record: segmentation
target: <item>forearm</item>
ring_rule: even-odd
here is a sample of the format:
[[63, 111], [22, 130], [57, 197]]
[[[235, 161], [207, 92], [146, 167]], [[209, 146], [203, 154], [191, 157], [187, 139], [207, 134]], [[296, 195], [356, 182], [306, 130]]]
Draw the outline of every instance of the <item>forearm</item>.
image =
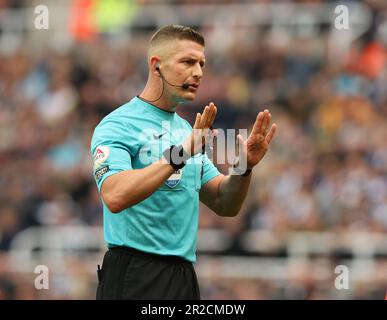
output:
[[138, 203], [144, 200], [157, 190], [171, 175], [175, 171], [165, 158], [161, 158], [160, 160], [142, 169], [128, 170], [117, 173], [106, 179], [102, 186], [101, 193], [105, 203], [113, 213], [117, 213]]
[[247, 195], [251, 179], [251, 174], [245, 177], [238, 175], [232, 175], [224, 176], [221, 182], [220, 182], [218, 199], [219, 197], [219, 209], [217, 213], [218, 215], [232, 217], [237, 215]]

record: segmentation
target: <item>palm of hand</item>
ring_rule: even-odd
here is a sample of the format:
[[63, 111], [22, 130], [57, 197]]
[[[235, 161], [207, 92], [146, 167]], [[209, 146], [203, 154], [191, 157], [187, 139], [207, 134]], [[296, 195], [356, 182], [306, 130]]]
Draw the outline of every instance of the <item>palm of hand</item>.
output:
[[265, 110], [264, 112], [260, 112], [257, 117], [250, 135], [245, 142], [240, 135], [238, 136], [239, 142], [239, 161], [243, 161], [247, 164], [247, 168], [252, 168], [263, 158], [267, 151], [270, 143], [273, 137], [276, 130], [276, 124], [273, 124], [268, 132], [267, 132], [270, 122], [271, 116], [269, 111]]

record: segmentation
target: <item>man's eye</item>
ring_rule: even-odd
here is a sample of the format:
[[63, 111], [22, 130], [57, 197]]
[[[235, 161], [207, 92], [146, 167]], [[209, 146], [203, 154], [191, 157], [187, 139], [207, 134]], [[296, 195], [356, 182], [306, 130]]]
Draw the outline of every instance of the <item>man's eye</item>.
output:
[[191, 60], [187, 60], [182, 62], [185, 63], [187, 65], [192, 65], [196, 62]]

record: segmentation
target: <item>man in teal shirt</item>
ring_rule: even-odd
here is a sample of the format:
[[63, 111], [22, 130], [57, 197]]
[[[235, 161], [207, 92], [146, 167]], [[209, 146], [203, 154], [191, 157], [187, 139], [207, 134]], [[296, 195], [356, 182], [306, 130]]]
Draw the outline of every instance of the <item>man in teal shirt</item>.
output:
[[198, 225], [199, 199], [220, 216], [236, 216], [246, 196], [251, 178], [251, 169], [263, 158], [276, 129], [275, 123], [269, 130], [270, 114], [268, 110], [259, 113], [251, 133], [246, 141], [239, 135], [239, 164], [243, 163], [243, 171], [237, 163], [233, 174], [228, 176], [221, 175], [203, 151], [204, 138], [210, 134], [217, 110], [213, 102], [206, 106], [202, 114], [198, 113], [193, 128], [175, 112], [178, 104], [194, 99], [202, 78], [205, 61], [204, 50], [204, 40], [201, 34], [191, 28], [173, 25], [162, 28], [151, 39], [148, 52], [149, 75], [147, 84], [141, 94], [108, 115], [97, 126], [92, 137], [91, 148], [94, 164], [94, 176], [102, 199], [104, 215], [104, 235], [109, 249], [105, 255], [102, 268], [98, 270], [99, 284], [97, 291], [97, 299], [200, 299], [199, 287], [192, 264], [196, 259], [196, 241]]

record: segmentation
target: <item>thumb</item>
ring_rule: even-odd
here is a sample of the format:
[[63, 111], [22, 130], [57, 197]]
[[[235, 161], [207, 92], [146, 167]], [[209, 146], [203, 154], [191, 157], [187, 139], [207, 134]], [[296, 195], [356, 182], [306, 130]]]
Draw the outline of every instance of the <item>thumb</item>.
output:
[[236, 138], [236, 142], [237, 152], [238, 156], [239, 156], [243, 147], [243, 145], [244, 141], [243, 138], [239, 133]]
[[237, 137], [237, 144], [240, 146], [242, 146], [244, 142], [244, 140], [242, 136], [243, 135], [238, 134]]

